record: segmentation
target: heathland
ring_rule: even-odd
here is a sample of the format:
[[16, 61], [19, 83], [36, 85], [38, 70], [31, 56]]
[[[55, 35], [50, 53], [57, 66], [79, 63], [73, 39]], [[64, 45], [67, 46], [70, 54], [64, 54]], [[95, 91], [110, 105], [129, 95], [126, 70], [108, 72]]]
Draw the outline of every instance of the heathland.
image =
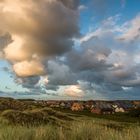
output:
[[0, 140], [140, 140], [140, 115], [132, 115], [140, 112], [121, 113], [109, 114], [96, 114], [92, 113], [87, 110], [79, 111], [71, 111], [70, 109], [62, 108], [54, 108], [46, 106], [40, 104], [35, 101], [29, 100], [27, 101], [17, 100], [9, 98], [1, 98], [0, 101]]

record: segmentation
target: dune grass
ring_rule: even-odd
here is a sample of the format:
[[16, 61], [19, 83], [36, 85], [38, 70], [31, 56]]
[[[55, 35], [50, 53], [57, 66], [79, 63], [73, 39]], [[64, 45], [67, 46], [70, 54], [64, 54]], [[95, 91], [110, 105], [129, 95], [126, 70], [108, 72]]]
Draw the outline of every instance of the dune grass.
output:
[[71, 112], [70, 110], [66, 110], [62, 109], [58, 110], [46, 107], [39, 106], [22, 103], [18, 101], [13, 101], [12, 99], [8, 99], [8, 101], [2, 100], [0, 103], [0, 140], [140, 140], [140, 122], [139, 117], [131, 117], [126, 114], [122, 115], [123, 114], [109, 115], [96, 115], [86, 111], [78, 112]]
[[140, 138], [140, 127], [138, 124], [132, 125], [127, 126], [127, 125], [116, 122], [105, 120], [96, 119], [92, 119], [82, 118], [81, 120], [77, 121], [67, 122], [67, 128], [50, 124], [46, 125], [34, 126], [26, 127], [28, 126], [13, 125], [9, 124], [8, 120], [0, 119], [0, 140], [139, 140]]

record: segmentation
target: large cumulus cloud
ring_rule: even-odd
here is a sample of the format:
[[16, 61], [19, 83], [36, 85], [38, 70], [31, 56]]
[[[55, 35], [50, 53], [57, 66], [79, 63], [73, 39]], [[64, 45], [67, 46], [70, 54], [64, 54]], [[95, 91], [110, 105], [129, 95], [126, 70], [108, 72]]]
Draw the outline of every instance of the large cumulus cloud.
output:
[[[18, 0], [12, 1], [8, 0], [0, 1], [0, 22], [0, 39], [0, 56], [9, 61], [12, 66], [13, 72], [15, 73], [14, 78], [16, 83], [22, 85], [22, 87], [33, 91], [33, 89], [39, 89], [38, 93], [43, 91], [42, 90], [39, 84], [42, 82], [40, 76], [47, 74], [47, 67], [49, 76], [50, 84], [43, 83], [45, 84], [45, 88], [50, 89], [57, 89], [57, 83], [62, 84], [66, 84], [64, 80], [63, 74], [59, 75], [56, 71], [52, 70], [60, 66], [58, 64], [54, 65], [49, 63], [49, 70], [46, 64], [49, 59], [53, 57], [59, 56], [72, 49], [73, 43], [73, 38], [79, 36], [78, 17], [79, 15], [78, 10], [79, 0], [46, 0], [38, 1], [28, 0], [22, 1]], [[67, 77], [69, 70], [66, 65], [62, 65], [66, 74]], [[50, 72], [51, 70], [53, 74], [51, 77]], [[72, 83], [69, 79], [68, 84]], [[59, 72], [61, 72], [61, 68], [59, 68]]]
[[[13, 2], [9, 0], [4, 0], [6, 1], [1, 1], [0, 6], [0, 20], [3, 22], [0, 22], [0, 29], [6, 32], [10, 33], [14, 41], [4, 49], [5, 57], [14, 64], [14, 70], [18, 75], [17, 70], [19, 64], [14, 63], [20, 62], [21, 64], [26, 63], [23, 61], [27, 61], [29, 63], [34, 61], [34, 56], [39, 57], [40, 64], [44, 58], [52, 56], [60, 55], [70, 50], [73, 44], [72, 38], [79, 35], [78, 22], [78, 11], [77, 9], [78, 5], [78, 1], [69, 0], [71, 1], [65, 0], [46, 0], [38, 1], [28, 0], [24, 1], [16, 0]], [[31, 70], [29, 74], [26, 75], [32, 76], [36, 75], [35, 70], [31, 75]], [[19, 74], [22, 76], [22, 73]], [[26, 76], [24, 73], [23, 76]], [[37, 73], [38, 76], [38, 71]]]

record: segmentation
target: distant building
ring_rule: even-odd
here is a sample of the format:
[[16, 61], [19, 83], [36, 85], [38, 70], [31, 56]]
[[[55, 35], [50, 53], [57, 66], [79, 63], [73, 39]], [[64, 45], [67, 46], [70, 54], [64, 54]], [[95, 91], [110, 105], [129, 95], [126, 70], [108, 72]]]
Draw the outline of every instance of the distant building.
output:
[[100, 114], [102, 113], [100, 108], [92, 108], [91, 111], [91, 113]]
[[113, 114], [114, 112], [113, 107], [112, 109], [111, 103], [110, 103], [103, 101], [96, 101], [94, 106], [92, 107], [91, 112], [97, 114]]
[[135, 109], [140, 108], [140, 101], [133, 101], [133, 104]]
[[119, 112], [128, 112], [134, 108], [134, 106], [131, 101], [115, 101], [113, 105], [112, 104], [113, 108], [117, 111], [114, 112], [118, 111]]
[[92, 108], [93, 106], [94, 108], [94, 101], [90, 100], [84, 103], [84, 105], [85, 109], [89, 109], [88, 110]]
[[114, 113], [113, 109], [109, 108], [95, 108], [97, 107], [91, 109], [91, 113], [100, 114], [114, 114]]
[[73, 111], [82, 111], [84, 108], [82, 104], [80, 103], [73, 103], [71, 109]]
[[126, 112], [124, 111], [126, 110], [121, 107], [117, 107], [117, 109], [116, 107], [114, 111], [117, 112]]
[[61, 102], [60, 105], [61, 108], [66, 108], [66, 104], [63, 102]]
[[65, 108], [70, 109], [72, 105], [72, 103], [68, 102], [67, 101]]

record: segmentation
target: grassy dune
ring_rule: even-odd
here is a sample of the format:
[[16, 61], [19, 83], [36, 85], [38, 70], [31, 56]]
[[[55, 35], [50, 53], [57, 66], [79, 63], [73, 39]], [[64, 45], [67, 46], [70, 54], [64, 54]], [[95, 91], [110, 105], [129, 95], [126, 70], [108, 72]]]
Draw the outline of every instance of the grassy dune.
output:
[[[67, 129], [63, 127], [59, 127], [52, 125], [48, 125], [33, 127], [17, 126], [19, 125], [13, 126], [14, 125], [9, 125], [7, 121], [1, 120], [0, 127], [0, 140], [139, 140], [140, 138], [140, 128], [139, 126], [135, 124], [135, 126], [124, 127], [124, 126], [115, 122], [102, 120], [94, 119], [90, 120], [84, 119], [86, 120], [81, 120], [83, 121], [69, 123], [67, 124], [69, 129]], [[117, 128], [121, 127], [120, 128], [120, 129]]]
[[140, 117], [132, 117], [127, 114], [121, 115], [123, 114], [109, 115], [96, 115], [86, 111], [78, 112], [73, 112], [69, 110], [61, 109], [58, 110], [38, 105], [30, 104], [25, 103], [11, 99], [2, 99], [0, 102], [0, 140], [140, 140]]

